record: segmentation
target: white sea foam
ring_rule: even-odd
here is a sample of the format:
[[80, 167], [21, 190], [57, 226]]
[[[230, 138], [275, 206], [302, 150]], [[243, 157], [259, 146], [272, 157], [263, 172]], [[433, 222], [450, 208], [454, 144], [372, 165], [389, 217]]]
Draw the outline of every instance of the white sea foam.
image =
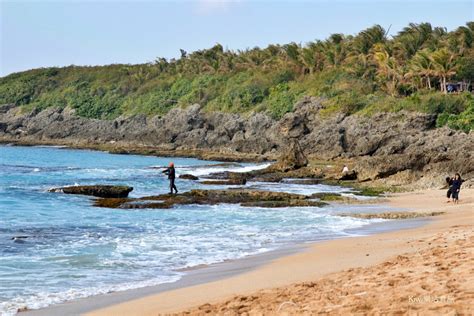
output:
[[177, 169], [177, 174], [191, 174], [197, 176], [204, 176], [208, 175], [212, 173], [216, 173], [228, 171], [229, 172], [249, 172], [255, 170], [259, 170], [264, 169], [271, 165], [271, 163], [262, 163], [264, 164], [259, 164], [239, 166], [235, 166], [231, 165], [229, 166], [223, 166], [221, 165], [214, 167], [208, 165], [204, 167], [198, 167], [200, 166], [192, 167], [185, 167]]
[[68, 146], [60, 145], [36, 145], [31, 147], [42, 148], [54, 148], [59, 149], [64, 148], [68, 148]]
[[48, 306], [82, 298], [114, 292], [134, 289], [162, 284], [175, 282], [181, 278], [181, 274], [177, 273], [173, 276], [163, 277], [159, 277], [151, 280], [131, 283], [127, 283], [115, 285], [77, 289], [70, 289], [66, 291], [54, 293], [46, 292], [38, 292], [33, 295], [16, 297], [6, 302], [0, 302], [0, 315], [5, 316], [12, 316], [17, 314], [18, 310], [27, 308], [28, 309], [37, 309], [44, 308]]

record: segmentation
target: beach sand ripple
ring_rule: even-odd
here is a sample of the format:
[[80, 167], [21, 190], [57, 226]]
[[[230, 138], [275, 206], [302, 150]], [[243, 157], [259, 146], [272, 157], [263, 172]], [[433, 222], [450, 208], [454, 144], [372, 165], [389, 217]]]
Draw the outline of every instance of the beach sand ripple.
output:
[[299, 283], [288, 286], [262, 290], [249, 295], [240, 295], [219, 303], [203, 305], [178, 314], [180, 315], [199, 314], [242, 315], [296, 314], [303, 315], [326, 314], [346, 315], [350, 314], [377, 315], [385, 314], [396, 315], [474, 315], [474, 266], [472, 262], [474, 251], [474, 232], [472, 226], [455, 225], [446, 232], [439, 233], [429, 238], [406, 242], [415, 243], [414, 247], [423, 249], [417, 252], [401, 254], [375, 266], [363, 268], [355, 268], [332, 274], [316, 281]]

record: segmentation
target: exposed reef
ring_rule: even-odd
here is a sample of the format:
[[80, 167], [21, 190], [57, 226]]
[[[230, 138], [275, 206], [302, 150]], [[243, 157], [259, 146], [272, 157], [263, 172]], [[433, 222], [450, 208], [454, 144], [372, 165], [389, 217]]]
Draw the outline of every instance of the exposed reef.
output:
[[211, 205], [223, 203], [240, 204], [244, 206], [273, 207], [306, 206], [322, 206], [327, 204], [321, 201], [311, 200], [308, 196], [281, 192], [274, 192], [257, 190], [237, 189], [229, 189], [227, 190], [193, 190], [179, 194], [174, 195], [168, 194], [131, 199], [132, 198], [109, 198], [97, 199], [94, 204], [95, 206], [102, 207], [128, 209], [141, 209], [145, 208], [158, 209], [165, 209], [170, 208], [176, 205], [201, 204]]
[[133, 189], [133, 187], [125, 186], [101, 185], [88, 185], [86, 186], [70, 186], [66, 187], [54, 188], [47, 190], [50, 192], [58, 192], [68, 194], [86, 195], [105, 198], [126, 198]]

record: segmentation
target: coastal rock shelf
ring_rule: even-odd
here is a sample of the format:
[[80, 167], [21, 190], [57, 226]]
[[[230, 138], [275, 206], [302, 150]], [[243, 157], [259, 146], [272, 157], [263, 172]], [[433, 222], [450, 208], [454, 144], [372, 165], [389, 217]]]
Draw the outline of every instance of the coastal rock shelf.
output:
[[133, 187], [125, 186], [101, 185], [89, 185], [87, 186], [70, 186], [66, 187], [54, 188], [47, 190], [50, 192], [58, 192], [68, 194], [86, 195], [104, 198], [126, 198], [133, 189]]
[[140, 209], [144, 208], [163, 209], [171, 208], [175, 205], [200, 204], [205, 204], [209, 205], [223, 203], [241, 204], [243, 206], [270, 207], [310, 206], [314, 206], [319, 207], [327, 204], [320, 201], [310, 199], [308, 196], [281, 192], [275, 192], [254, 190], [236, 189], [234, 190], [193, 190], [181, 194], [173, 195], [167, 194], [137, 198], [105, 198], [96, 200], [94, 205], [98, 207], [102, 207], [128, 209]]
[[[381, 113], [371, 116], [338, 114], [331, 117], [322, 116], [319, 112], [323, 107], [321, 98], [305, 97], [295, 103], [293, 112], [286, 114], [278, 121], [262, 113], [256, 113], [248, 117], [244, 115], [207, 111], [197, 104], [184, 108], [178, 107], [172, 109], [164, 116], [148, 117], [140, 115], [112, 120], [89, 119], [77, 116], [72, 109], [48, 108], [42, 111], [35, 110], [29, 113], [20, 113], [18, 107], [10, 104], [0, 105], [0, 143], [65, 145], [74, 147], [99, 149], [115, 153], [136, 153], [161, 156], [199, 157], [203, 159], [223, 161], [272, 161], [281, 156], [280, 162], [273, 166], [273, 171], [285, 172], [295, 168], [294, 174], [298, 175], [314, 166], [314, 159], [327, 160], [329, 164], [348, 163], [353, 172], [341, 178], [339, 167], [334, 169], [334, 175], [326, 174], [326, 178], [364, 182], [375, 181], [379, 184], [400, 185], [417, 188], [438, 186], [447, 173], [458, 172], [466, 179], [471, 179], [474, 174], [473, 154], [474, 138], [471, 133], [436, 127], [437, 115], [411, 112]], [[278, 181], [282, 179], [277, 172], [272, 175], [262, 175], [260, 180]], [[472, 186], [472, 181], [468, 180], [463, 187]]]
[[241, 179], [237, 179], [219, 180], [205, 180], [200, 182], [201, 184], [208, 185], [245, 185], [247, 181], [245, 180], [247, 179], [243, 178]]

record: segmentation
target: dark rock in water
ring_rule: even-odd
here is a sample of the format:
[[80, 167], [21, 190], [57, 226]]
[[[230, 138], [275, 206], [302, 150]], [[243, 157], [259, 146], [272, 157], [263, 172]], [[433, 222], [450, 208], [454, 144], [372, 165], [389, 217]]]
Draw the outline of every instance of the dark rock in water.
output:
[[240, 180], [244, 179], [247, 180], [255, 176], [260, 170], [254, 170], [256, 171], [244, 172], [236, 172], [228, 171], [212, 173], [206, 176], [206, 178], [210, 179], [221, 180], [229, 180], [227, 179], [236, 180]]
[[298, 169], [304, 167], [308, 165], [308, 160], [303, 151], [299, 143], [296, 139], [291, 139], [288, 148], [275, 164], [274, 164], [268, 168], [271, 170], [285, 172]]
[[285, 183], [293, 184], [312, 185], [321, 184], [322, 180], [323, 179], [314, 178], [311, 178], [307, 179], [289, 179], [282, 181]]
[[133, 187], [125, 186], [101, 185], [92, 185], [88, 186], [72, 186], [68, 187], [54, 188], [47, 191], [52, 192], [59, 192], [67, 194], [71, 194], [86, 195], [105, 198], [123, 198], [127, 197], [129, 193], [133, 190]]
[[164, 209], [173, 207], [174, 205], [205, 204], [210, 205], [224, 203], [240, 204], [246, 206], [273, 207], [312, 206], [321, 206], [326, 204], [319, 201], [311, 201], [304, 195], [280, 192], [240, 189], [231, 189], [227, 190], [193, 190], [180, 194], [173, 195], [167, 194], [131, 199], [106, 198], [96, 200], [94, 205], [99, 207], [118, 208], [126, 209], [145, 208]]
[[179, 176], [180, 179], [193, 180], [199, 180], [199, 178], [198, 177], [191, 174], [183, 174]]
[[121, 205], [123, 205], [131, 200], [132, 199], [124, 198], [103, 198], [95, 201], [94, 206], [110, 208], [120, 208]]
[[237, 179], [219, 180], [207, 180], [199, 182], [202, 184], [209, 185], [245, 185], [247, 181], [245, 178], [235, 178]]
[[342, 175], [342, 176], [338, 179], [342, 181], [357, 180], [357, 172], [353, 170], [353, 171], [347, 173]]
[[252, 180], [254, 181], [263, 182], [270, 182], [277, 183], [282, 181], [283, 180], [283, 176], [282, 173], [278, 172], [270, 172], [268, 173], [255, 176]]
[[25, 241], [29, 236], [15, 236], [10, 239], [13, 240], [13, 242], [18, 243], [24, 243]]

